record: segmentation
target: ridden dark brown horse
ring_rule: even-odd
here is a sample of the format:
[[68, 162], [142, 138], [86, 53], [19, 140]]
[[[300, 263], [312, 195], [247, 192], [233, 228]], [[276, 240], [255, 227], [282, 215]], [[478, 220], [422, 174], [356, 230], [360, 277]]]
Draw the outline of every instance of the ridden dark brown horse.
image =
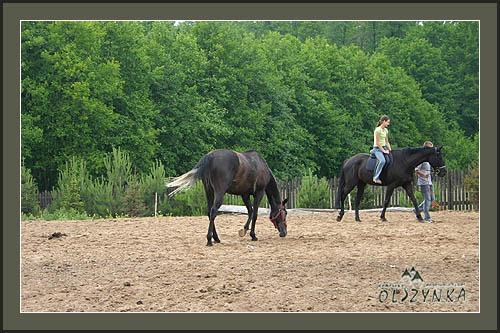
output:
[[418, 204], [413, 192], [413, 177], [415, 167], [424, 162], [429, 162], [433, 169], [438, 171], [438, 176], [446, 176], [446, 169], [441, 150], [442, 147], [425, 147], [421, 148], [405, 148], [392, 151], [392, 163], [383, 171], [381, 176], [382, 184], [377, 184], [373, 182], [373, 171], [368, 170], [366, 166], [370, 154], [358, 154], [344, 161], [341, 171], [336, 201], [336, 208], [340, 209], [337, 219], [340, 222], [344, 214], [344, 201], [348, 194], [357, 186], [357, 193], [355, 201], [355, 220], [360, 222], [359, 213], [359, 207], [366, 184], [380, 186], [387, 186], [383, 208], [380, 216], [382, 221], [387, 221], [385, 217], [385, 213], [390, 201], [394, 189], [400, 186], [404, 188], [408, 196], [411, 200], [415, 208], [416, 216], [419, 221], [423, 220], [418, 208]]
[[[167, 183], [168, 188], [177, 188], [168, 195], [171, 196], [193, 185], [197, 180], [201, 179], [203, 183], [208, 205], [209, 226], [207, 236], [207, 246], [212, 246], [212, 239], [217, 243], [221, 243], [216, 231], [214, 222], [219, 209], [223, 202], [224, 193], [241, 195], [248, 211], [248, 219], [240, 236], [244, 236], [249, 228], [250, 221], [252, 222], [250, 235], [253, 241], [256, 241], [255, 228], [259, 204], [266, 193], [270, 206], [270, 220], [279, 231], [279, 237], [285, 237], [287, 233], [286, 216], [287, 212], [285, 206], [287, 199], [282, 202], [275, 178], [266, 162], [256, 151], [252, 150], [241, 153], [230, 150], [222, 149], [212, 151], [202, 157], [193, 169]], [[253, 204], [249, 197], [253, 195]]]

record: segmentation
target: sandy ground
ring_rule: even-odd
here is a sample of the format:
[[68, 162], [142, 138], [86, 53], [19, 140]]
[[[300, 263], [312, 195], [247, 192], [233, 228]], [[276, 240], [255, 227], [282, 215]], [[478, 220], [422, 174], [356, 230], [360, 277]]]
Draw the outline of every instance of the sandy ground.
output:
[[[443, 211], [433, 213], [434, 224], [417, 223], [410, 212], [387, 212], [388, 223], [379, 222], [377, 213], [361, 212], [362, 223], [354, 222], [353, 214], [348, 212], [341, 223], [335, 221], [336, 213], [288, 213], [288, 236], [281, 239], [267, 217], [261, 215], [257, 221], [256, 232], [259, 241], [253, 242], [248, 234], [243, 239], [237, 235], [246, 220], [246, 216], [225, 214], [217, 216], [216, 225], [222, 243], [206, 247], [207, 217], [172, 217], [120, 219], [84, 221], [22, 221], [21, 312], [380, 312], [479, 311], [479, 213]], [[423, 281], [402, 277], [403, 272], [415, 267]], [[61, 237], [48, 237], [57, 232], [61, 233]]]

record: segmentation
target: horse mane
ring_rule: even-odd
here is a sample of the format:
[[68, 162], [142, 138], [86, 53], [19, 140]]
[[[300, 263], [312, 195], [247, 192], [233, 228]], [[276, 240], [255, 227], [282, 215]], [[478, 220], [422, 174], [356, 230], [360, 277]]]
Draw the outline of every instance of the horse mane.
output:
[[401, 152], [406, 154], [409, 155], [419, 152], [425, 149], [428, 149], [428, 147], [404, 147], [406, 148], [393, 149], [393, 152]]
[[276, 180], [271, 170], [269, 168], [270, 178], [269, 182], [267, 185], [265, 189], [265, 191], [267, 195], [269, 204], [272, 205], [273, 201], [277, 206], [280, 202], [280, 195], [277, 184]]
[[406, 153], [411, 154], [413, 154], [418, 152], [422, 149], [421, 148], [409, 147], [405, 147], [407, 148], [402, 148], [401, 150]]

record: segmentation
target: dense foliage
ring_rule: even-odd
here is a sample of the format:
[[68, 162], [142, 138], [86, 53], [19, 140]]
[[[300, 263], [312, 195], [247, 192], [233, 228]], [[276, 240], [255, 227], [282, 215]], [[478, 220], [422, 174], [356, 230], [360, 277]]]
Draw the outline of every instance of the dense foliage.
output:
[[[150, 214], [151, 201], [156, 191], [163, 198], [162, 180], [186, 172], [206, 153], [215, 148], [242, 150], [255, 149], [261, 153], [279, 179], [301, 176], [312, 170], [315, 176], [328, 178], [337, 174], [343, 159], [359, 152], [367, 152], [372, 142], [372, 132], [380, 115], [387, 114], [391, 117], [390, 137], [393, 147], [420, 146], [426, 139], [444, 147], [447, 165], [452, 168], [465, 168], [477, 163], [479, 144], [478, 69], [479, 63], [478, 22], [215, 22], [184, 22], [177, 25], [171, 22], [36, 22], [22, 21], [22, 154], [25, 168], [30, 170], [33, 180], [26, 175], [25, 196], [34, 197], [33, 183], [41, 190], [55, 190], [56, 206], [100, 214]], [[26, 200], [25, 212], [30, 212], [36, 208]]]

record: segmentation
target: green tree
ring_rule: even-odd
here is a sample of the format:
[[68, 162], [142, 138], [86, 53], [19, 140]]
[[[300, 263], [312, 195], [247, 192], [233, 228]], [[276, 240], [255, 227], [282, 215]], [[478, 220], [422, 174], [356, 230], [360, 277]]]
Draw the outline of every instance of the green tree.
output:
[[143, 188], [138, 178], [135, 176], [128, 181], [128, 184], [125, 190], [123, 202], [124, 202], [124, 206], [123, 210], [126, 215], [131, 216], [144, 216], [147, 210], [146, 205], [144, 201], [144, 197]]
[[21, 165], [21, 212], [25, 214], [37, 215], [40, 211], [39, 201], [38, 196], [38, 189], [29, 169], [28, 169], [23, 165]]
[[148, 41], [140, 23], [120, 22], [22, 22], [22, 118], [22, 139], [26, 162], [43, 188], [51, 188], [56, 182], [57, 170], [72, 156], [77, 154], [89, 162], [89, 171], [96, 175], [104, 170], [103, 157], [115, 145], [129, 151], [139, 168], [145, 167], [156, 152], [154, 121], [156, 114], [149, 96], [150, 72], [145, 50]]
[[85, 203], [82, 197], [82, 191], [89, 179], [87, 174], [86, 163], [81, 158], [73, 157], [65, 163], [64, 167], [59, 170], [59, 174], [57, 186], [53, 192], [53, 201], [50, 207], [50, 211], [53, 212], [58, 210], [63, 211], [81, 213], [85, 213]]
[[172, 26], [159, 23], [154, 23], [149, 34], [150, 44], [148, 51], [151, 57], [153, 69], [152, 98], [159, 111], [155, 126], [158, 130], [158, 140], [160, 145], [157, 156], [165, 165], [167, 174], [172, 175], [178, 174], [188, 171], [205, 154], [216, 147], [223, 146], [222, 137], [229, 132], [223, 121], [226, 111], [207, 91], [212, 76], [210, 72], [207, 56], [198, 43], [196, 36], [188, 31], [178, 30]]
[[297, 197], [297, 207], [308, 208], [330, 208], [330, 204], [329, 200], [330, 196], [330, 188], [328, 182], [325, 178], [317, 178], [310, 169], [308, 173], [301, 178], [301, 183], [299, 191]]
[[401, 66], [416, 79], [422, 88], [424, 98], [438, 107], [448, 121], [456, 122], [464, 131], [466, 136], [471, 137], [479, 130], [479, 29], [478, 22], [426, 22], [411, 28], [405, 38], [385, 41], [380, 51], [388, 55], [394, 65]]

